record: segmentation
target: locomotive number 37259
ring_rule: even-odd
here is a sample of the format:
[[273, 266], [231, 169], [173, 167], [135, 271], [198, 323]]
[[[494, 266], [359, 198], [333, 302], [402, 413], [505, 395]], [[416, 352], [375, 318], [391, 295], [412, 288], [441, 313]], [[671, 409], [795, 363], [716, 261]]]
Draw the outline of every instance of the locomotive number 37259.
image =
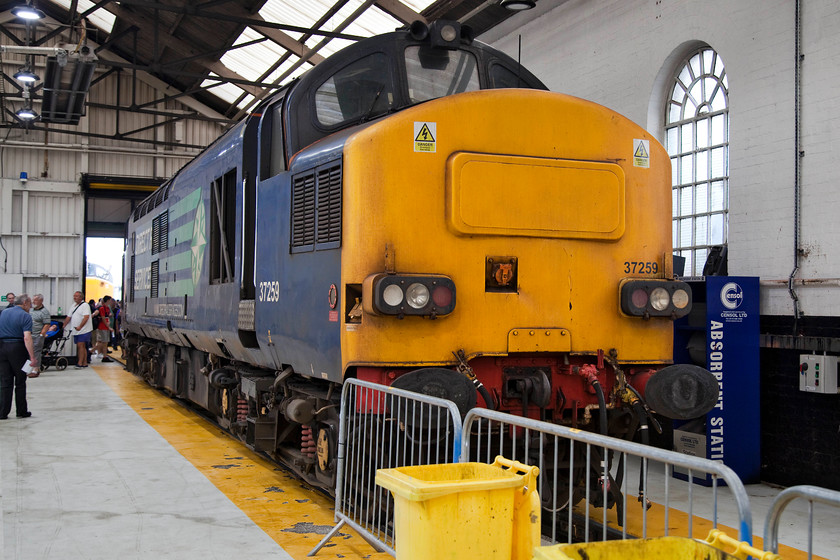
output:
[[279, 281], [272, 281], [270, 282], [259, 282], [259, 301], [264, 302], [275, 302], [279, 301]]
[[624, 261], [624, 274], [658, 274], [658, 263], [654, 261], [653, 262], [647, 261]]

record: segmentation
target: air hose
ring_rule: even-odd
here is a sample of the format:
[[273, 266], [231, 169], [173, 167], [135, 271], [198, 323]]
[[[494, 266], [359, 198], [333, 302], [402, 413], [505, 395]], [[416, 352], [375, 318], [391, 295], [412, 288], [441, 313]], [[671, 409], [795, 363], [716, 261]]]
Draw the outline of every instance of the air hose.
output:
[[496, 406], [493, 398], [491, 394], [483, 384], [477, 377], [473, 369], [468, 363], [465, 352], [462, 348], [457, 351], [452, 353], [460, 363], [456, 366], [456, 370], [464, 375], [471, 380], [475, 387], [477, 392], [481, 395], [485, 403], [486, 408], [492, 410], [496, 410]]
[[493, 398], [491, 394], [483, 384], [476, 376], [472, 381], [475, 386], [477, 391], [483, 399], [487, 408], [491, 410], [495, 410], [495, 403]]

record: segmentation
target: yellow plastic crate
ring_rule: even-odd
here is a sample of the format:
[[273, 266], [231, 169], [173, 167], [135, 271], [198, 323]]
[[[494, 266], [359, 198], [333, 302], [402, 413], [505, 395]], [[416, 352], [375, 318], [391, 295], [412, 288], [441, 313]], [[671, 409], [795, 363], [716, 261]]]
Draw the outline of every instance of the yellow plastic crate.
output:
[[471, 557], [480, 560], [531, 560], [534, 546], [539, 545], [540, 513], [539, 497], [536, 491], [536, 477], [540, 469], [498, 457], [492, 465], [481, 463], [462, 463], [404, 467], [377, 470], [376, 483], [392, 492], [395, 501], [394, 524], [396, 560], [464, 560]]
[[735, 557], [706, 543], [683, 537], [658, 537], [660, 538], [639, 539], [558, 545], [536, 548], [533, 560], [726, 560], [735, 560]]
[[[778, 555], [768, 552], [763, 552], [727, 536], [719, 530], [712, 530], [706, 542], [684, 537], [669, 536], [644, 539], [634, 539], [587, 543], [564, 544], [535, 548], [533, 560], [743, 560], [751, 556], [757, 560], [782, 560]], [[722, 547], [732, 548], [732, 554], [728, 553]]]

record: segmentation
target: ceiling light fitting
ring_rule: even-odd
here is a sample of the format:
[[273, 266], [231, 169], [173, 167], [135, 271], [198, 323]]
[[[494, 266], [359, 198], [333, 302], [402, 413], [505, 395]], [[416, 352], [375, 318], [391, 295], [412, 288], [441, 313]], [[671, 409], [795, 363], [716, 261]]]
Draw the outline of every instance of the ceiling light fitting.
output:
[[536, 4], [535, 0], [501, 0], [500, 5], [505, 8], [512, 11], [521, 11], [530, 9], [534, 8]]
[[32, 6], [29, 1], [24, 5], [20, 5], [12, 8], [11, 12], [17, 17], [30, 21], [44, 18], [45, 14], [40, 10]]
[[33, 120], [39, 116], [31, 107], [25, 107], [18, 110], [15, 114], [21, 119], [27, 121]]
[[39, 80], [39, 76], [27, 68], [22, 68], [12, 76], [17, 80], [26, 83], [32, 83]]

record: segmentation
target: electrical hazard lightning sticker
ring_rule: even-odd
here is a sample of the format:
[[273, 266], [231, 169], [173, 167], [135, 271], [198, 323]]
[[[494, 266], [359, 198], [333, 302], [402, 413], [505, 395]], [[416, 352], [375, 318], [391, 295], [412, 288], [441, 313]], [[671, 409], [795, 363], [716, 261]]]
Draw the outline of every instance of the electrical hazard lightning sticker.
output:
[[633, 139], [633, 164], [635, 167], [650, 168], [649, 141], [641, 139]]
[[432, 122], [414, 122], [414, 152], [423, 152], [436, 153], [436, 140], [437, 136], [436, 129], [436, 123]]

